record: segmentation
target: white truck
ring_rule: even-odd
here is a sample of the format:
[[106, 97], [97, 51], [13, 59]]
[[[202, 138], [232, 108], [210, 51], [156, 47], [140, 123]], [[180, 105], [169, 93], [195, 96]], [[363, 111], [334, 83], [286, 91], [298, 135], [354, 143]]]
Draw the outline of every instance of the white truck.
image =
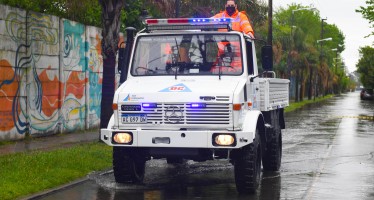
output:
[[261, 179], [261, 165], [264, 170], [276, 171], [280, 168], [282, 152], [282, 138], [281, 129], [285, 129], [284, 108], [289, 105], [289, 80], [276, 78], [272, 68], [272, 50], [269, 45], [262, 48], [262, 65], [264, 72], [259, 75], [255, 47], [256, 40], [240, 32], [231, 30], [231, 20], [226, 18], [219, 19], [205, 18], [201, 19], [179, 18], [177, 19], [148, 19], [145, 29], [136, 34], [132, 45], [128, 46], [129, 53], [127, 69], [122, 70], [126, 79], [115, 92], [113, 104], [114, 112], [106, 129], [101, 129], [101, 140], [113, 147], [113, 167], [115, 180], [119, 183], [141, 183], [144, 177], [146, 161], [152, 159], [166, 159], [168, 163], [173, 164], [186, 160], [203, 161], [217, 159], [228, 159], [234, 166], [235, 180], [238, 193], [255, 193]]

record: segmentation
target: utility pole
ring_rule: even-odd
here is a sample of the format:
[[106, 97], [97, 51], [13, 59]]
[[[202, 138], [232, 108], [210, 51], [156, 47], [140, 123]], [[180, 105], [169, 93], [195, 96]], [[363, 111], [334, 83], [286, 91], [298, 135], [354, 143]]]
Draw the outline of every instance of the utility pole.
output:
[[273, 2], [272, 4], [272, 0], [269, 0], [268, 18], [269, 25], [268, 26], [268, 42], [267, 40], [268, 45], [272, 46], [272, 37], [273, 39], [272, 30], [272, 15], [273, 11], [272, 6]]
[[180, 0], [175, 0], [175, 17], [178, 18], [179, 17], [180, 7]]

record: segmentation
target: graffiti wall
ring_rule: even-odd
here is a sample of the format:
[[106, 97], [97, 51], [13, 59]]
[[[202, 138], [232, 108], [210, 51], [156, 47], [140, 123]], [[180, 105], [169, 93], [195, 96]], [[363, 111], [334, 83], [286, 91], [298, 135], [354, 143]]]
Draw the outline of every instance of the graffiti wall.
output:
[[95, 27], [86, 26], [82, 24], [53, 16], [30, 12], [6, 6], [0, 5], [0, 140], [11, 140], [24, 138], [27, 134], [34, 136], [70, 132], [98, 127], [100, 122], [100, 110], [103, 60], [101, 54], [101, 30]]
[[19, 57], [26, 57], [26, 12], [18, 9], [2, 6], [0, 6], [0, 38], [1, 42], [0, 49], [0, 139], [16, 139], [25, 137], [23, 134], [26, 130], [27, 123], [26, 114], [26, 110], [22, 110], [21, 106], [25, 107], [26, 100], [26, 96], [24, 88], [26, 83], [26, 65], [29, 65], [31, 59], [24, 60], [20, 60]]
[[100, 121], [101, 98], [103, 65], [103, 61], [101, 53], [101, 33], [96, 27], [86, 26], [87, 49], [86, 53], [88, 60], [87, 64], [86, 77], [88, 77], [88, 84], [86, 84], [87, 97], [86, 103], [87, 107], [86, 116], [86, 129], [99, 127]]

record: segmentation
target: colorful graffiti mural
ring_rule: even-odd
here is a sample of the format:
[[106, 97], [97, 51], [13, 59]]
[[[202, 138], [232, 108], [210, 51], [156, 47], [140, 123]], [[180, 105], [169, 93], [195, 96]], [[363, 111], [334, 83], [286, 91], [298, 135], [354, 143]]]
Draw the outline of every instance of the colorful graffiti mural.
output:
[[101, 106], [102, 77], [103, 63], [101, 44], [102, 39], [101, 38], [101, 34], [96, 27], [86, 27], [86, 38], [88, 42], [88, 65], [87, 73], [89, 84], [87, 84], [88, 98], [87, 104], [88, 106], [87, 115], [86, 128], [90, 128], [99, 127], [100, 122]]
[[85, 70], [86, 72], [87, 59], [85, 55], [86, 48], [85, 33], [85, 29], [84, 25], [64, 19], [62, 21], [60, 29], [63, 32], [61, 40], [62, 42], [63, 53], [60, 57], [61, 61], [60, 65], [62, 86], [61, 91], [61, 99], [63, 103], [61, 110], [63, 130], [65, 132], [73, 131], [79, 129], [81, 130], [85, 128], [86, 111], [85, 106], [85, 100], [86, 96], [85, 91], [86, 77]]
[[36, 134], [59, 133], [59, 128], [58, 124], [59, 118], [58, 106], [59, 82], [59, 64], [58, 60], [59, 52], [59, 29], [55, 22], [59, 18], [51, 16], [30, 12], [27, 15], [26, 44], [27, 42], [26, 53], [31, 59], [30, 64], [26, 66], [26, 78], [25, 93], [20, 95], [27, 97], [25, 107], [21, 103], [21, 109], [25, 111], [28, 122], [26, 129], [30, 135]]
[[0, 28], [0, 140], [9, 140], [23, 138], [25, 134], [34, 135], [43, 135], [64, 132], [69, 132], [91, 128], [98, 127], [100, 122], [100, 105], [101, 99], [102, 69], [103, 61], [101, 55], [101, 30], [95, 27], [87, 27], [82, 24], [52, 16], [35, 13], [0, 5], [5, 12], [0, 14], [0, 26], [6, 26]]

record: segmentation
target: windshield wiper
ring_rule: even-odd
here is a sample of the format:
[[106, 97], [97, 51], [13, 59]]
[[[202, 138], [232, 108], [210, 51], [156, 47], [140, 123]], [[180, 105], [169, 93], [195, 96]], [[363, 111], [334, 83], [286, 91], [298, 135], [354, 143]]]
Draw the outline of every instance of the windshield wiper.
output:
[[233, 67], [231, 66], [220, 65], [219, 68], [219, 80], [221, 80], [222, 70], [221, 68], [223, 67], [232, 68], [233, 70]]
[[153, 74], [151, 75], [156, 74], [156, 71], [155, 70], [144, 67], [139, 66], [139, 67], [136, 68], [135, 71], [137, 75], [139, 74], [138, 71], [140, 69], [142, 69], [146, 71], [145, 75], [146, 73], [147, 75], [150, 74]]
[[221, 75], [222, 71], [221, 67], [222, 69], [222, 65], [220, 66], [219, 67], [219, 80], [221, 80]]

